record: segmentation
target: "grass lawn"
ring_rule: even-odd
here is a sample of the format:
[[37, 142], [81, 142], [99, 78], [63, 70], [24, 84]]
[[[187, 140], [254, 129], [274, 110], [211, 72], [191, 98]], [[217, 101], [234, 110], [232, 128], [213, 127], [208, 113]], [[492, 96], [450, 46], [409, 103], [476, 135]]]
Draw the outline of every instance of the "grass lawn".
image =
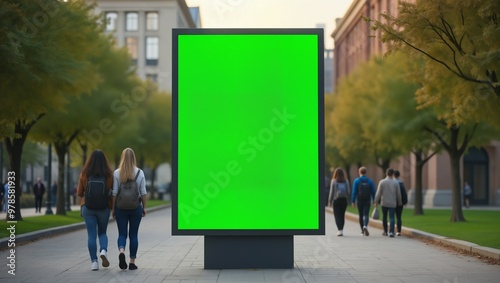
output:
[[[447, 209], [424, 209], [424, 215], [417, 216], [413, 215], [413, 208], [405, 208], [403, 211], [403, 226], [447, 237], [470, 242], [483, 246], [500, 249], [500, 211], [480, 210], [471, 210], [464, 208], [463, 211], [466, 222], [450, 222], [451, 210]], [[348, 211], [358, 214], [357, 208], [349, 207]]]
[[[69, 211], [65, 216], [59, 215], [43, 215], [39, 216], [23, 217], [23, 221], [18, 221], [16, 225], [16, 235], [18, 235], [44, 229], [67, 225], [76, 223], [83, 222], [83, 219], [80, 215], [80, 211]], [[3, 238], [9, 235], [7, 228], [9, 225], [4, 218], [0, 222], [0, 238]], [[169, 201], [157, 200], [148, 200], [147, 207], [149, 208], [169, 203]], [[3, 213], [2, 216], [6, 216]]]

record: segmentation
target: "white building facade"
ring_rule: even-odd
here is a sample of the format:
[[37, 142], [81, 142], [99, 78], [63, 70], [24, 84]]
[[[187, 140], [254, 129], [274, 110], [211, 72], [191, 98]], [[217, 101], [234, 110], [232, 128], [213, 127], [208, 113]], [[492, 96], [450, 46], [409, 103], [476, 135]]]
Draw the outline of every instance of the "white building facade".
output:
[[[194, 28], [201, 27], [198, 8], [190, 9], [184, 0], [148, 0], [144, 1], [122, 0], [97, 0], [96, 13], [101, 14], [106, 20], [106, 31], [114, 34], [117, 46], [126, 46], [137, 69], [138, 76], [143, 79], [149, 79], [158, 83], [159, 89], [171, 93], [172, 89], [172, 28]], [[196, 15], [195, 21], [191, 15]]]

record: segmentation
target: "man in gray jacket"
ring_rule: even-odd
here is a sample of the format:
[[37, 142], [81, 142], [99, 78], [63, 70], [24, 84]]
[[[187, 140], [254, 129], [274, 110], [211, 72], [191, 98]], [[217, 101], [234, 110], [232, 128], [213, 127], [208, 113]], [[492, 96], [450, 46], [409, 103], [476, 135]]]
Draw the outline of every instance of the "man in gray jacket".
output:
[[382, 208], [383, 218], [384, 236], [387, 236], [387, 212], [389, 212], [390, 224], [389, 236], [394, 238], [395, 214], [395, 209], [398, 205], [402, 205], [402, 199], [400, 190], [398, 182], [393, 179], [394, 170], [390, 167], [386, 172], [386, 178], [385, 178], [379, 182], [377, 190], [375, 197], [374, 203], [375, 209], [380, 202]]

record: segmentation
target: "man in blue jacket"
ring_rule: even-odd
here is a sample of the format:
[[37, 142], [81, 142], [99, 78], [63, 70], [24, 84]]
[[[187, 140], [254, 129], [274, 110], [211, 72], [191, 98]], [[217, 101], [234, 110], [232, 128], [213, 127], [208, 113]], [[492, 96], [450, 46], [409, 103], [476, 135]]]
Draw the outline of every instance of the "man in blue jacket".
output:
[[369, 213], [371, 205], [372, 200], [374, 200], [376, 191], [373, 181], [370, 178], [366, 177], [366, 168], [364, 167], [359, 168], [359, 173], [360, 177], [356, 178], [353, 183], [352, 190], [352, 206], [355, 207], [357, 203], [359, 218], [359, 222], [361, 230], [362, 235], [369, 236], [369, 232], [367, 228], [369, 220]]

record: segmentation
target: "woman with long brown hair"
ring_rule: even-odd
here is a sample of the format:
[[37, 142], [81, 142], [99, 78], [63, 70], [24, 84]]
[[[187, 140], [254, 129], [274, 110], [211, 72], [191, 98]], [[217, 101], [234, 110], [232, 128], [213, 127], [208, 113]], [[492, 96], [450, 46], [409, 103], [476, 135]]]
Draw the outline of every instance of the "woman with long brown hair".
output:
[[[94, 150], [87, 160], [80, 175], [77, 190], [77, 194], [81, 199], [81, 214], [85, 221], [88, 237], [88, 249], [92, 263], [91, 269], [95, 271], [99, 269], [99, 266], [96, 252], [97, 250], [97, 243], [96, 238], [99, 237], [100, 251], [100, 257], [102, 261], [102, 267], [109, 267], [109, 262], [107, 258], [108, 238], [106, 233], [110, 215], [110, 210], [112, 207], [112, 200], [109, 196], [113, 186], [113, 173], [105, 155], [101, 150]], [[86, 195], [90, 189], [90, 179], [94, 180], [105, 188], [104, 199], [104, 208], [96, 208], [94, 203], [86, 203]], [[91, 198], [87, 198], [87, 202], [94, 200]], [[104, 181], [96, 181], [100, 179]]]
[[337, 236], [343, 236], [343, 229], [345, 222], [345, 214], [348, 203], [348, 199], [350, 195], [350, 189], [349, 182], [346, 178], [344, 172], [341, 168], [337, 168], [334, 172], [330, 186], [329, 203], [330, 207], [332, 204], [335, 218], [336, 225], [338, 229]]

